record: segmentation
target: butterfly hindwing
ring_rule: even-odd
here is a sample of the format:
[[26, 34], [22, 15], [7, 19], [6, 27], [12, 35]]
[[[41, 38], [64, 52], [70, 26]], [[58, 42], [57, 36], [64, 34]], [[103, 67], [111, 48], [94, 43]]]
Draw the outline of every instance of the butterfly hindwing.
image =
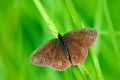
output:
[[70, 55], [71, 60], [73, 65], [76, 64], [78, 64], [84, 60], [87, 54], [87, 50], [79, 45], [77, 44], [76, 43], [76, 42], [70, 40], [72, 39], [69, 39], [66, 43], [66, 45], [68, 48]]
[[54, 59], [54, 61], [52, 65], [51, 66], [56, 69], [59, 70], [63, 70], [71, 66], [71, 64], [69, 60], [70, 59], [67, 59], [65, 55], [63, 50], [59, 44], [59, 41], [57, 45], [56, 46], [56, 50], [55, 48], [56, 52], [55, 50], [56, 55]]

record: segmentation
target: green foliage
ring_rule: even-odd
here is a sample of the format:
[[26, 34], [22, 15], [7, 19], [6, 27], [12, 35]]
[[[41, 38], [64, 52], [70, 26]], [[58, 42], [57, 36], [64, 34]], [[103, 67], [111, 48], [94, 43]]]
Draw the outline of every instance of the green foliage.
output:
[[[35, 1], [29, 0], [30, 1], [24, 0], [11, 0], [7, 1], [5, 0], [1, 0], [0, 3], [0, 46], [1, 44], [0, 51], [0, 80], [119, 80], [120, 70], [120, 42], [119, 44], [120, 38], [120, 4], [119, 6], [120, 1], [118, 0], [39, 0], [33, 0]], [[64, 71], [57, 71], [49, 67], [39, 67], [34, 65], [30, 63], [29, 58], [31, 54], [34, 50], [36, 48], [40, 45], [53, 38], [56, 38], [56, 32], [60, 32], [62, 34], [68, 33], [66, 32], [76, 29], [81, 28], [83, 27], [89, 27], [97, 29], [98, 33], [98, 34], [97, 38], [95, 42], [89, 50], [88, 55], [85, 61], [81, 64], [74, 66]]]

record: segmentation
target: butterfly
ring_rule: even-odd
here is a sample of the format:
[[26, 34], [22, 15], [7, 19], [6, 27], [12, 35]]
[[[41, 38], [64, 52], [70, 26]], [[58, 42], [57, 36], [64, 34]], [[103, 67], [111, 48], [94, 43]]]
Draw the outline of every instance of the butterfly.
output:
[[50, 66], [55, 69], [58, 70], [64, 70], [71, 66], [71, 65], [75, 65], [80, 63], [84, 61], [87, 55], [87, 49], [92, 45], [95, 40], [97, 36], [97, 31], [95, 29], [91, 28], [82, 28], [80, 29], [74, 30], [69, 32], [62, 36], [59, 32], [58, 34], [58, 38], [57, 38], [50, 40], [41, 46], [36, 49], [32, 54], [30, 57], [30, 59], [32, 63], [37, 65], [40, 66]]

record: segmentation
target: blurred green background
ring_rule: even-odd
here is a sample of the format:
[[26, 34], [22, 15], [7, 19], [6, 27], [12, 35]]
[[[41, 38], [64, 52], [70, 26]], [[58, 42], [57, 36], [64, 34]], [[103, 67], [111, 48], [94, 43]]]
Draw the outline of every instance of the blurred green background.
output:
[[[70, 68], [64, 71], [57, 71], [49, 67], [39, 67], [34, 65], [30, 63], [29, 58], [31, 54], [34, 50], [36, 48], [40, 45], [53, 38], [55, 38], [52, 33], [55, 33], [52, 31], [50, 31], [49, 27], [43, 17], [45, 17], [38, 10], [35, 4], [32, 0], [0, 0], [0, 80], [104, 80], [119, 80], [120, 78], [120, 23], [120, 0], [40, 0], [40, 1], [48, 15], [55, 25], [55, 27], [61, 34], [65, 34], [69, 31], [80, 28], [83, 26], [85, 27], [89, 27], [97, 29], [98, 33], [98, 36], [95, 42], [92, 46], [85, 61], [81, 65], [73, 66]], [[75, 21], [75, 20], [79, 21], [77, 25]], [[73, 17], [71, 16], [75, 16], [75, 18]]]

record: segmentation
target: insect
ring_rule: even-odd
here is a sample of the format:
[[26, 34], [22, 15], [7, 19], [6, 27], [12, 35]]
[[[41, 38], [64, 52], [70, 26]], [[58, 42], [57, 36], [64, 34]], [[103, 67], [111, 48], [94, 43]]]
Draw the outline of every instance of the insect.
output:
[[51, 40], [39, 47], [33, 52], [30, 58], [31, 62], [34, 64], [41, 66], [50, 66], [55, 69], [58, 70], [64, 70], [71, 66], [71, 65], [75, 65], [81, 63], [86, 58], [87, 54], [87, 48], [88, 48], [92, 45], [95, 40], [97, 35], [97, 31], [95, 29], [89, 28], [82, 28], [80, 29], [71, 31], [67, 33], [63, 36], [62, 35], [58, 33], [58, 38], [54, 39]]

